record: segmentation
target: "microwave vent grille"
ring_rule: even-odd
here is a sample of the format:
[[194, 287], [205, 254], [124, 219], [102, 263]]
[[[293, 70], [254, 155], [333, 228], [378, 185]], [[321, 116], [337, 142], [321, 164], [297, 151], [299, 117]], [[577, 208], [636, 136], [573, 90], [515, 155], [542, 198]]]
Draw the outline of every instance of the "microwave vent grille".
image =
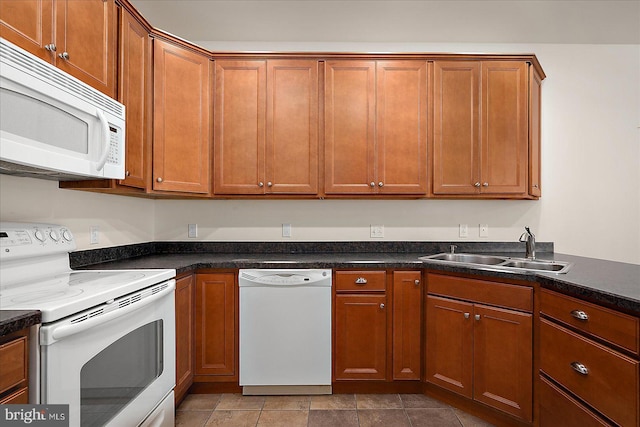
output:
[[80, 98], [87, 100], [99, 108], [110, 112], [118, 117], [124, 117], [123, 106], [111, 98], [94, 89], [82, 82], [42, 60], [10, 44], [3, 39], [0, 39], [0, 58], [2, 63], [22, 70], [41, 80], [57, 85], [59, 88]]

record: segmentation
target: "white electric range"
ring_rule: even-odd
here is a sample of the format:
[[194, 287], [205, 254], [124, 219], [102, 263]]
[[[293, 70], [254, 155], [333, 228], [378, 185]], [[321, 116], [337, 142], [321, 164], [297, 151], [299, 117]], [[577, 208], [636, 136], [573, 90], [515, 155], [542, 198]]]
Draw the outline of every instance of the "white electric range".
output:
[[43, 324], [32, 328], [30, 340], [30, 403], [49, 404], [68, 404], [70, 426], [174, 425], [173, 390], [175, 384], [175, 313], [174, 309], [175, 269], [135, 270], [71, 270], [68, 254], [77, 248], [71, 231], [59, 225], [0, 222], [0, 310], [40, 310]]

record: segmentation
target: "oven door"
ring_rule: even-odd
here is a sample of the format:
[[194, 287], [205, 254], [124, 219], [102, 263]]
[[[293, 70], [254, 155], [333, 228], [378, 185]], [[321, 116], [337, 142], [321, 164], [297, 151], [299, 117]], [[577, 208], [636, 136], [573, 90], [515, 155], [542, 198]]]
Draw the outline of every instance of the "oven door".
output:
[[[172, 280], [135, 293], [52, 324], [42, 326], [40, 330], [41, 359], [40, 364], [40, 399], [42, 404], [69, 404], [69, 416], [70, 426], [138, 426], [170, 394], [175, 385], [175, 320], [174, 297], [175, 281]], [[173, 407], [164, 419], [169, 418], [169, 424], [173, 425]]]

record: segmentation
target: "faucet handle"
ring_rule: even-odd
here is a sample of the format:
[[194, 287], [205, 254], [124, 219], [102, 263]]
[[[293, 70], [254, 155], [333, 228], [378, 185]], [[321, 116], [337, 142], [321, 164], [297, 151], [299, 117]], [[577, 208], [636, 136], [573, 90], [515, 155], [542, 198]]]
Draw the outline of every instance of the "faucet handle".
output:
[[450, 252], [451, 254], [455, 253], [456, 248], [457, 250], [457, 245], [455, 245], [451, 244], [450, 247]]

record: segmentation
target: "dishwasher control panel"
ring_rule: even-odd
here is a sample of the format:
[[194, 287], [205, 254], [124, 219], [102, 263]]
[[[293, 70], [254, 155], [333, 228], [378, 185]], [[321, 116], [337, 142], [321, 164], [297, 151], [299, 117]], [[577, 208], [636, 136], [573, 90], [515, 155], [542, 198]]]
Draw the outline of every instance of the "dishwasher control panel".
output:
[[273, 285], [310, 286], [331, 286], [331, 269], [242, 269], [239, 274], [239, 286]]

